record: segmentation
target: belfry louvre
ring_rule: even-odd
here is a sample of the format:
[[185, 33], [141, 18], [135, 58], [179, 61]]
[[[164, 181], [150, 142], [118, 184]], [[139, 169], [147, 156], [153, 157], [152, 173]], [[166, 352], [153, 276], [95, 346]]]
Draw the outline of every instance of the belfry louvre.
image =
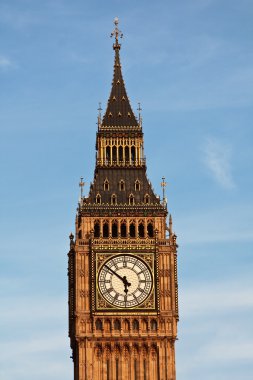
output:
[[[68, 269], [69, 285], [69, 334], [74, 366], [74, 380], [175, 380], [175, 342], [177, 335], [178, 309], [177, 260], [176, 236], [172, 229], [172, 218], [167, 209], [166, 201], [156, 196], [146, 174], [146, 164], [144, 152], [142, 124], [141, 115], [137, 118], [133, 113], [125, 87], [120, 63], [121, 33], [118, 28], [117, 17], [112, 35], [115, 40], [113, 46], [115, 56], [112, 87], [104, 117], [99, 113], [96, 140], [96, 162], [93, 181], [87, 197], [81, 195], [76, 217], [75, 236], [70, 234], [70, 244]], [[80, 185], [82, 190], [83, 183], [81, 179]], [[166, 185], [163, 179], [162, 186]]]

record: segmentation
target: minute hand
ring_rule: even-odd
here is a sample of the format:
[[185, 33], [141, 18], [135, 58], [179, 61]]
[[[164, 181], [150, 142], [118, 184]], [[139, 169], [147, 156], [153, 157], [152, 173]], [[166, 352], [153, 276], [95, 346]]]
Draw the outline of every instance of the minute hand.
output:
[[126, 279], [122, 277], [113, 270], [108, 266], [105, 264], [104, 266], [112, 273], [118, 277], [124, 284], [126, 280]]
[[125, 291], [126, 294], [128, 291], [127, 287], [131, 286], [131, 283], [128, 282], [126, 278], [126, 276], [124, 276], [122, 277], [109, 267], [105, 264], [105, 266], [109, 271], [115, 275], [123, 282], [125, 288], [124, 292]]

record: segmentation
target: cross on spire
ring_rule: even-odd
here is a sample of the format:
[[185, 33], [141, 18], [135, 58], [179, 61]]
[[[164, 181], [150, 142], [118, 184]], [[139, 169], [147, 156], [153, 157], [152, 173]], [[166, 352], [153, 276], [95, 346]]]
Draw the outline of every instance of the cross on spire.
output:
[[118, 29], [118, 25], [119, 21], [118, 17], [115, 17], [114, 21], [115, 27], [115, 28], [111, 34], [110, 36], [113, 37], [114, 35], [115, 39], [115, 42], [113, 46], [114, 49], [120, 49], [121, 44], [120, 46], [118, 39], [119, 41], [119, 37], [121, 38], [123, 37], [123, 33]]

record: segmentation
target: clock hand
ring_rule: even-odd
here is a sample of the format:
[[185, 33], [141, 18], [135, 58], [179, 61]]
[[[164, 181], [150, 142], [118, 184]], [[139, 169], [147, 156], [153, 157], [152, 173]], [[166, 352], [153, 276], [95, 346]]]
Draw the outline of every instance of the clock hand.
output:
[[123, 282], [124, 286], [124, 292], [127, 293], [128, 291], [127, 287], [131, 286], [131, 283], [128, 282], [126, 276], [124, 276], [122, 277], [109, 267], [105, 264], [105, 266], [109, 271], [115, 275]]

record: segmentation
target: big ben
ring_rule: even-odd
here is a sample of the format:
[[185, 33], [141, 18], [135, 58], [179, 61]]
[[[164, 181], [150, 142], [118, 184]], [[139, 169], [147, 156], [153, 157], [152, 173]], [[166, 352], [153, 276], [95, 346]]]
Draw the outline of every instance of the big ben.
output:
[[[161, 199], [154, 192], [146, 173], [146, 162], [144, 154], [144, 142], [141, 116], [136, 117], [131, 107], [123, 79], [120, 59], [121, 39], [122, 35], [118, 27], [118, 19], [116, 18], [113, 32], [114, 66], [112, 86], [106, 110], [103, 116], [99, 113], [96, 137], [96, 161], [93, 181], [90, 186], [89, 194], [80, 198], [76, 215], [75, 236], [70, 234], [70, 245], [68, 270], [69, 284], [69, 333], [74, 365], [74, 380], [175, 380], [175, 342], [177, 335], [178, 309], [177, 260], [177, 248], [176, 237], [172, 228], [172, 218], [168, 211], [165, 197]], [[163, 179], [162, 186], [166, 185]]]

